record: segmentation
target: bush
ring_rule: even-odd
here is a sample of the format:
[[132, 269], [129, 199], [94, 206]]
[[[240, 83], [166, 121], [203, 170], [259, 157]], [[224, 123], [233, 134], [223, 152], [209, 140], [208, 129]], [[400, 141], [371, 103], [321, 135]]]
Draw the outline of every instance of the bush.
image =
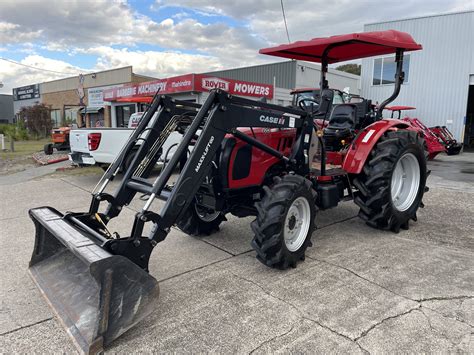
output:
[[48, 137], [52, 128], [52, 122], [49, 108], [43, 104], [39, 104], [33, 106], [27, 107], [23, 107], [19, 113], [20, 121], [27, 128], [28, 132], [34, 136], [39, 138], [44, 137]]
[[24, 126], [23, 124], [19, 123], [17, 124], [0, 124], [0, 134], [4, 134], [7, 137], [13, 138], [13, 140], [28, 140], [29, 138], [28, 132]]

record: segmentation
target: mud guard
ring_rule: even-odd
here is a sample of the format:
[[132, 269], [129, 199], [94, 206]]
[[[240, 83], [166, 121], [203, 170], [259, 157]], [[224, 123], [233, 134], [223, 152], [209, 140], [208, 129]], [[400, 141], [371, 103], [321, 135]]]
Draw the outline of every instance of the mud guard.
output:
[[78, 230], [65, 221], [62, 214], [48, 206], [29, 210], [30, 216], [36, 226], [35, 245], [29, 268], [30, 274], [45, 298], [60, 320], [76, 346], [82, 353], [93, 354], [103, 351], [103, 346], [108, 344], [144, 318], [154, 310], [154, 303], [158, 298], [159, 293], [158, 282], [145, 271], [123, 256], [111, 254], [93, 242]]
[[350, 146], [344, 159], [342, 167], [347, 173], [354, 174], [359, 174], [362, 170], [369, 155], [380, 138], [386, 131], [401, 128], [415, 130], [409, 123], [394, 119], [383, 119], [372, 124], [360, 131]]

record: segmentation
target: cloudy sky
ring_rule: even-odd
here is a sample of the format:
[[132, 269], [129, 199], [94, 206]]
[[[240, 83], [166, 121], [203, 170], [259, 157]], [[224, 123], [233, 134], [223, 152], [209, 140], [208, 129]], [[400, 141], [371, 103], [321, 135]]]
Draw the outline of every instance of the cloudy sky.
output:
[[[280, 0], [110, 0], [106, 1], [72, 0], [0, 0], [0, 81], [3, 85], [0, 93], [10, 93], [13, 87], [21, 86], [84, 73], [131, 65], [135, 73], [161, 77], [257, 64], [277, 60], [257, 54], [259, 48], [287, 42]], [[402, 18], [474, 9], [474, 0], [331, 0], [283, 0], [291, 41], [329, 35], [362, 31], [364, 23], [369, 23]]]

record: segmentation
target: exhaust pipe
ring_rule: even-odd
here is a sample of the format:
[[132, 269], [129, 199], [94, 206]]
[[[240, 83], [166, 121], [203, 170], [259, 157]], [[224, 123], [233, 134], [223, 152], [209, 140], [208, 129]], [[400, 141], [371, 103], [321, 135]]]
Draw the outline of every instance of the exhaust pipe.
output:
[[153, 311], [159, 295], [158, 281], [126, 257], [109, 253], [90, 239], [85, 231], [77, 229], [66, 221], [61, 213], [50, 207], [30, 209], [29, 214], [36, 227], [35, 246], [29, 266], [29, 273], [47, 301], [58, 317], [79, 350], [87, 354], [94, 354], [102, 351], [104, 347], [139, 322]]

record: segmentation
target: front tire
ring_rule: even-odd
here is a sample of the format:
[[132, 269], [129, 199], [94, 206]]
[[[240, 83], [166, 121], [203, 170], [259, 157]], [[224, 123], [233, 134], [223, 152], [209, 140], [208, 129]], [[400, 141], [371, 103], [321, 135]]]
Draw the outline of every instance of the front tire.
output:
[[226, 220], [225, 215], [218, 211], [210, 211], [199, 205], [194, 202], [192, 202], [181, 219], [176, 223], [177, 227], [185, 233], [192, 236], [207, 236], [219, 231], [219, 227], [222, 222]]
[[286, 269], [290, 267], [296, 267], [297, 262], [305, 259], [305, 250], [311, 245], [311, 236], [316, 227], [314, 221], [317, 209], [315, 205], [316, 194], [309, 180], [297, 175], [286, 175], [282, 178], [275, 178], [275, 184], [271, 187], [264, 186], [264, 195], [261, 201], [256, 204], [257, 218], [252, 222], [251, 226], [255, 236], [252, 242], [252, 246], [257, 253], [257, 259], [267, 266], [280, 269]]
[[409, 219], [416, 221], [416, 213], [421, 204], [426, 185], [427, 171], [424, 139], [413, 131], [399, 130], [386, 132], [375, 146], [361, 173], [352, 182], [360, 190], [354, 201], [360, 208], [359, 215], [368, 225], [376, 228], [390, 230], [398, 233], [400, 228], [409, 229]]

